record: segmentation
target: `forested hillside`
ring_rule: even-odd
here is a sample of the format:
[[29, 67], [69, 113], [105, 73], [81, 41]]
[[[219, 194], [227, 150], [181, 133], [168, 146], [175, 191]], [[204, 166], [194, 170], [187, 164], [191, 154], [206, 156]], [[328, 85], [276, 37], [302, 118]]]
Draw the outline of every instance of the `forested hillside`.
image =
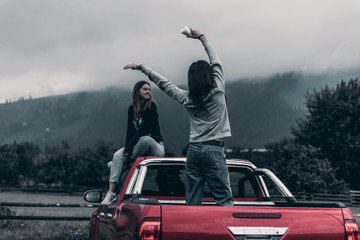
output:
[[[106, 90], [83, 92], [37, 99], [22, 99], [18, 101], [0, 104], [0, 145], [8, 143], [27, 141], [36, 143], [41, 147], [58, 144], [64, 141], [68, 142], [71, 148], [84, 147], [92, 145], [99, 141], [103, 141], [107, 143], [112, 143], [114, 148], [120, 147], [124, 144], [128, 107], [131, 103], [131, 89], [110, 88]], [[229, 113], [233, 137], [227, 139], [227, 146], [238, 146], [246, 148], [250, 147], [261, 148], [268, 143], [290, 135], [290, 128], [295, 125], [296, 120], [303, 115], [305, 109], [293, 104], [295, 98], [299, 98], [299, 90], [295, 87], [299, 86], [299, 75], [294, 73], [277, 75], [265, 81], [240, 81], [227, 83], [227, 90]], [[188, 115], [186, 111], [181, 105], [153, 86], [153, 96], [159, 107], [161, 129], [164, 136], [166, 149], [179, 155], [187, 143], [189, 131]]]

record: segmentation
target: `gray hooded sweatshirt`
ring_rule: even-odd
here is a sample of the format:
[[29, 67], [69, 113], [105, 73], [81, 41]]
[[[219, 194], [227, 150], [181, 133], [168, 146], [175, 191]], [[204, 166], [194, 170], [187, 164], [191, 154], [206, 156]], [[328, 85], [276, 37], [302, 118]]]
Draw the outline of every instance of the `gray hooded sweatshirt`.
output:
[[188, 97], [188, 91], [178, 87], [166, 79], [166, 78], [144, 65], [141, 71], [162, 90], [172, 98], [184, 105], [190, 116], [190, 135], [189, 142], [199, 142], [217, 139], [231, 136], [231, 133], [225, 96], [225, 83], [223, 79], [223, 75], [222, 66], [219, 58], [211, 44], [206, 40], [203, 45], [208, 56], [210, 64], [213, 70], [213, 75], [216, 85], [215, 87], [204, 100], [204, 106], [206, 110], [202, 109], [194, 104]]

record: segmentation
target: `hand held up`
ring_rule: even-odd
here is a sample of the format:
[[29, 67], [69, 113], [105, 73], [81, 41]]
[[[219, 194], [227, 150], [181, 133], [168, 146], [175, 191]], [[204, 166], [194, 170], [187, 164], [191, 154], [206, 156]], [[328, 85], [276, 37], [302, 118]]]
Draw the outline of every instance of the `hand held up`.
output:
[[133, 64], [129, 64], [124, 67], [124, 70], [130, 69], [135, 70], [142, 70], [143, 65], [142, 64], [138, 64], [132, 63]]
[[186, 26], [181, 30], [181, 33], [188, 37], [189, 38], [197, 39], [201, 40], [202, 37], [204, 37], [204, 34], [203, 34], [198, 30], [193, 29]]

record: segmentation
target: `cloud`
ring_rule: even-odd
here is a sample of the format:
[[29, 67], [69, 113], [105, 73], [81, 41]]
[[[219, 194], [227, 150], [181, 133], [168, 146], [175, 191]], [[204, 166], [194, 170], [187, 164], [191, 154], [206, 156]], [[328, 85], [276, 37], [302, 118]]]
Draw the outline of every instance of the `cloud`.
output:
[[[10, 78], [3, 78], [1, 84], [6, 86], [7, 91], [9, 91], [9, 95], [4, 97], [5, 96], [0, 96], [0, 101], [4, 102], [7, 100], [17, 100], [22, 97], [26, 99], [34, 96], [38, 97], [42, 97], [57, 94], [63, 94], [67, 93], [72, 92], [74, 88], [80, 90], [85, 90], [89, 88], [87, 86], [89, 81], [86, 75], [80, 73], [68, 72], [53, 72], [49, 73], [37, 72], [30, 72], [26, 74]], [[27, 95], [18, 95], [19, 91], [21, 93], [27, 93]]]
[[[224, 64], [225, 76], [230, 80], [269, 75], [289, 71], [300, 71], [313, 73], [331, 71], [344, 71], [358, 68], [360, 61], [360, 34], [357, 26], [360, 4], [357, 0], [323, 0], [319, 1], [301, 0], [256, 0], [192, 1], [188, 0], [176, 1], [154, 0], [150, 1], [84, 0], [73, 1], [21, 0], [13, 1], [9, 0], [0, 2], [0, 30], [2, 34], [0, 41], [0, 93], [1, 99], [15, 99], [28, 96], [32, 93], [33, 97], [75, 91], [82, 89], [99, 89], [114, 85], [126, 87], [131, 87], [136, 80], [145, 78], [142, 74], [122, 70], [123, 66], [131, 62], [143, 62], [163, 74], [176, 83], [186, 83], [186, 71], [191, 62], [199, 58], [206, 59], [204, 51], [196, 40], [187, 39], [180, 34], [180, 29], [185, 25], [193, 26], [205, 33], [216, 48]], [[66, 86], [59, 88], [53, 80], [61, 77]], [[15, 90], [13, 84], [27, 86]]]

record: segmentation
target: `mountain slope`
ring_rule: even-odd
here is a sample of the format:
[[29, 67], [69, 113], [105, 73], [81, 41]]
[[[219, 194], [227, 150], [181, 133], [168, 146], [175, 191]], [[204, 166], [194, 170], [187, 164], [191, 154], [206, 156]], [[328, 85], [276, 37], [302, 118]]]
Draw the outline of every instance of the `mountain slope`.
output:
[[[128, 107], [131, 103], [131, 91], [122, 89], [111, 88], [101, 91], [83, 92], [37, 99], [22, 100], [12, 103], [0, 104], [0, 144], [10, 143], [14, 141], [29, 141], [37, 143], [42, 147], [46, 145], [58, 144], [65, 140], [73, 148], [90, 146], [98, 141], [113, 143], [113, 148], [119, 148], [124, 145]], [[265, 144], [290, 135], [290, 128], [295, 125], [297, 119], [304, 115], [304, 108], [294, 107], [289, 101], [293, 95], [299, 95], [296, 89], [300, 78], [297, 74], [291, 73], [275, 76], [266, 81], [258, 82], [239, 81], [227, 83], [227, 90], [229, 114], [233, 137], [226, 139], [227, 147], [236, 146], [261, 148]], [[165, 140], [166, 149], [179, 155], [187, 143], [189, 132], [189, 122], [187, 113], [183, 106], [170, 98], [154, 86], [153, 91], [154, 98], [159, 106], [160, 121], [162, 133]]]

